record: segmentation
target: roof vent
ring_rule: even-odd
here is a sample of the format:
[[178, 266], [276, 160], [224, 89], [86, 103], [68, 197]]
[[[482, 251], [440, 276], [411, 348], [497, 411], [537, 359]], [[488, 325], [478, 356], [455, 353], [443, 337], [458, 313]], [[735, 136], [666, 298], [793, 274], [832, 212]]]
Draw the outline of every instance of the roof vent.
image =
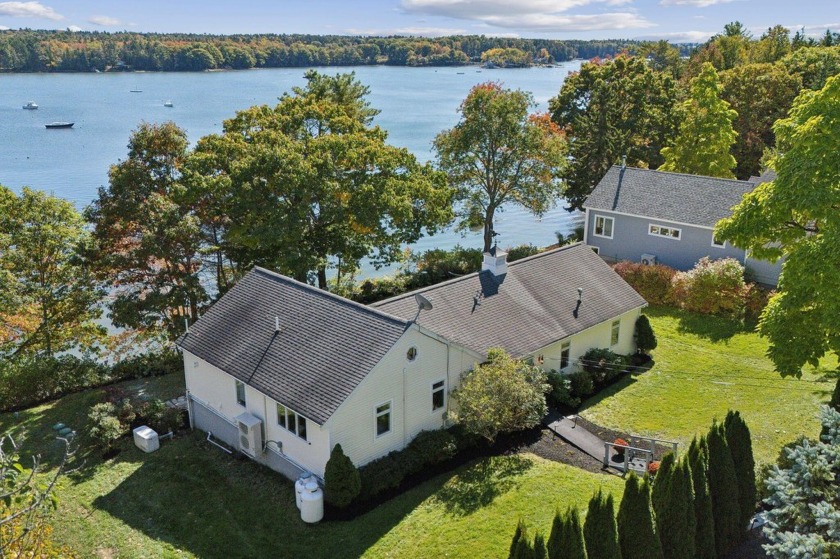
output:
[[622, 155], [621, 162], [621, 168], [625, 170], [626, 166], [627, 155], [625, 154], [626, 155]]
[[279, 316], [275, 316], [275, 332], [278, 332], [279, 334], [280, 329], [280, 325]]
[[507, 253], [496, 246], [494, 246], [489, 251], [484, 253], [484, 257], [482, 265], [482, 271], [488, 270], [495, 276], [503, 275], [507, 273]]

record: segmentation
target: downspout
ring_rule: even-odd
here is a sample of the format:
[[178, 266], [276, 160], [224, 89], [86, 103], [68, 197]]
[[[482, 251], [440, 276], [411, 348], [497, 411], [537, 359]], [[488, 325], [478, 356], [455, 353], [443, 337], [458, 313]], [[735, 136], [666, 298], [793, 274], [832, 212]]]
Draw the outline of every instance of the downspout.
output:
[[402, 412], [403, 418], [402, 429], [403, 447], [407, 446], [406, 445], [406, 423], [407, 419], [406, 400], [406, 367], [403, 367], [402, 374], [403, 372], [402, 401]]
[[446, 401], [446, 412], [443, 419], [442, 423], [444, 428], [445, 428], [450, 416], [450, 396], [451, 392], [450, 373], [450, 344], [448, 339], [446, 345], [447, 350], [446, 363], [446, 391], [445, 395]]

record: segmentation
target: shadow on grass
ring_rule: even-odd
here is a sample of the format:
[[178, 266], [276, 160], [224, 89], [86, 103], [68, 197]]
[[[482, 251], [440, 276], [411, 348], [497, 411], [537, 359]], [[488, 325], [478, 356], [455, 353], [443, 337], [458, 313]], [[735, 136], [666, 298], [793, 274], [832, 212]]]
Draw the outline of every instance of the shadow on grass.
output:
[[529, 458], [514, 454], [513, 455], [495, 456], [484, 459], [460, 472], [457, 476], [453, 476], [435, 495], [434, 499], [443, 504], [447, 512], [454, 515], [464, 516], [474, 512], [492, 503], [495, 498], [516, 486], [517, 478], [533, 466], [533, 462]]
[[646, 315], [654, 317], [670, 317], [678, 319], [678, 332], [682, 334], [691, 334], [716, 342], [727, 341], [737, 334], [755, 332], [755, 322], [744, 321], [717, 316], [693, 313], [669, 307], [651, 307], [644, 310]]

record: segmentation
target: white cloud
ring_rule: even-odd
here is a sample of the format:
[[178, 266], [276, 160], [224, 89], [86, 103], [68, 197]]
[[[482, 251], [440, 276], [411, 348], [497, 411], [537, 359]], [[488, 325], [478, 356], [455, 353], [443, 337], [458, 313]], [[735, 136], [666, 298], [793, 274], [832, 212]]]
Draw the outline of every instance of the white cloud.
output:
[[394, 35], [407, 36], [436, 37], [468, 34], [467, 30], [459, 28], [427, 27], [416, 27], [385, 28], [381, 29], [360, 29], [356, 28], [346, 29], [345, 32], [352, 35], [371, 36], [390, 36]]
[[107, 16], [101, 15], [93, 15], [87, 21], [96, 25], [110, 27], [122, 25], [119, 19]]
[[[806, 36], [820, 36], [825, 34], [826, 30], [830, 30], [833, 32], [840, 32], [840, 23], [830, 23], [826, 24], [820, 24], [810, 25], [806, 24], [786, 25], [785, 26], [792, 34], [803, 29]], [[761, 33], [766, 32], [766, 28], [761, 30]]]
[[82, 27], [76, 25], [72, 25], [67, 27], [67, 29], [72, 32], [77, 32], [82, 31]]
[[660, 5], [665, 6], [683, 6], [706, 7], [718, 4], [728, 3], [735, 0], [661, 0]]
[[671, 32], [645, 35], [634, 37], [634, 39], [641, 40], [666, 40], [672, 43], [699, 43], [704, 42], [717, 33], [710, 31], [684, 31], [680, 32]]
[[12, 1], [14, 2], [0, 2], [0, 15], [15, 17], [38, 18], [43, 18], [53, 20], [62, 20], [63, 16], [55, 12], [52, 8], [45, 6], [39, 2], [34, 1], [26, 2]]
[[406, 11], [421, 13], [428, 15], [476, 21], [490, 26], [508, 29], [523, 29], [539, 31], [581, 31], [638, 28], [644, 28], [654, 26], [649, 20], [632, 12], [588, 14], [566, 14], [570, 9], [596, 4], [615, 6], [629, 3], [633, 0], [521, 0], [517, 3], [506, 0], [402, 0], [402, 6]]

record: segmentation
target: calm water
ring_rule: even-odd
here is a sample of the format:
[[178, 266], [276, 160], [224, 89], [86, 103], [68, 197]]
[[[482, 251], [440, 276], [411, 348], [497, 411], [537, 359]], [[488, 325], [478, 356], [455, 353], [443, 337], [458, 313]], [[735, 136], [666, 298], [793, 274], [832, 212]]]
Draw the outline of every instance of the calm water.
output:
[[[221, 133], [222, 122], [239, 110], [258, 104], [275, 104], [279, 95], [304, 82], [304, 69], [264, 69], [238, 72], [102, 74], [0, 74], [0, 183], [17, 191], [26, 185], [69, 199], [81, 209], [96, 197], [98, 187], [106, 185], [108, 167], [126, 156], [128, 137], [141, 121], [156, 123], [172, 120], [187, 131], [191, 143], [210, 133]], [[389, 143], [410, 149], [422, 162], [432, 158], [431, 143], [437, 133], [457, 123], [457, 107], [473, 85], [487, 80], [500, 81], [506, 86], [532, 92], [540, 110], [546, 110], [548, 100], [558, 92], [567, 74], [581, 65], [576, 61], [554, 67], [508, 70], [469, 67], [453, 68], [354, 67], [358, 79], [370, 87], [369, 103], [381, 112], [374, 122], [389, 132]], [[582, 217], [565, 211], [561, 203], [540, 220], [512, 206], [496, 218], [502, 246], [530, 243], [543, 246], [556, 242], [555, 232], [569, 233]], [[433, 237], [424, 237], [412, 249], [420, 251], [435, 247], [449, 248], [459, 243], [466, 246], [481, 246], [480, 234], [447, 231]], [[54, 121], [75, 121], [73, 130], [46, 130], [43, 124]], [[33, 111], [21, 109], [27, 101], [35, 101], [41, 108]], [[345, 72], [348, 68], [320, 68], [323, 73]], [[364, 274], [377, 273], [365, 265]], [[163, 102], [171, 100], [174, 106], [166, 108]]]

